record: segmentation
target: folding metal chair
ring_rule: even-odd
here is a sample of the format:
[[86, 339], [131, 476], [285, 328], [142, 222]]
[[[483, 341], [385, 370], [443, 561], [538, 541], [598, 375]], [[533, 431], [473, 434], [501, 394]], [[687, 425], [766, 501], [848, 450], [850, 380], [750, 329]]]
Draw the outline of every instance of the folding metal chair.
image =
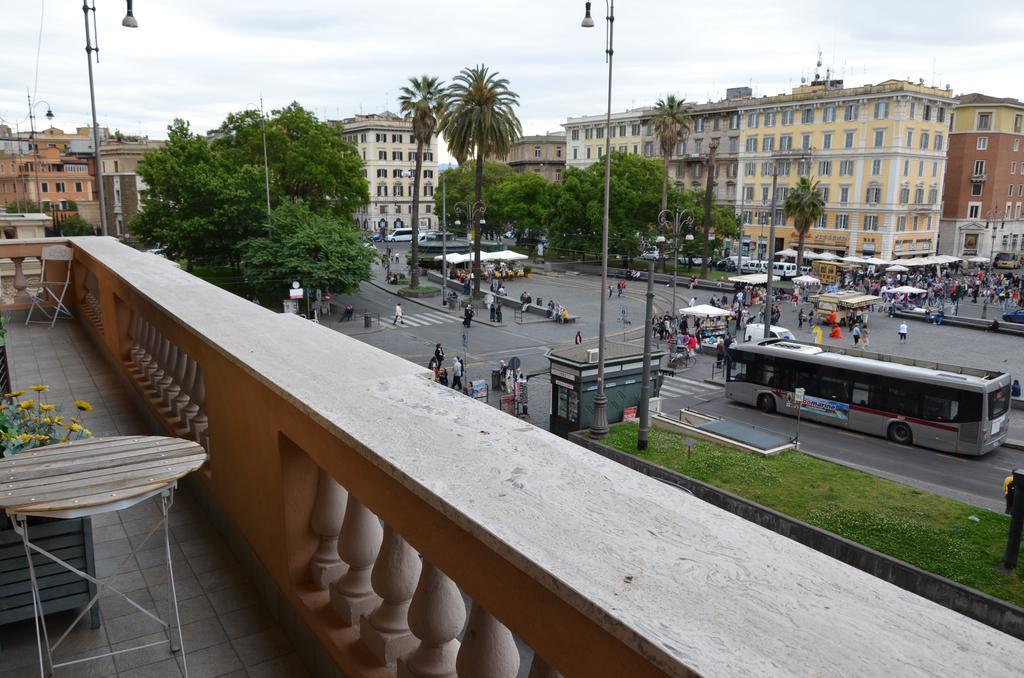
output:
[[[65, 304], [64, 299], [70, 286], [73, 252], [70, 247], [54, 245], [42, 247], [39, 288], [33, 292], [28, 292], [32, 303], [25, 322], [26, 326], [31, 322], [48, 322], [52, 328], [61, 313], [70, 319], [74, 317]], [[46, 320], [32, 320], [32, 313], [37, 309], [44, 315]], [[64, 278], [60, 279], [57, 268], [64, 268]]]

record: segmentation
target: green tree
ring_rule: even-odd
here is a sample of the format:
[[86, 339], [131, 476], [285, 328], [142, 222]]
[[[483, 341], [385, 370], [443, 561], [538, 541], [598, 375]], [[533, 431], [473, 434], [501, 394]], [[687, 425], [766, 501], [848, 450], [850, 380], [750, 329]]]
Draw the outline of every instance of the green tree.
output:
[[67, 237], [77, 236], [96, 235], [98, 231], [97, 227], [87, 221], [79, 215], [74, 215], [65, 219], [58, 225], [62, 236]]
[[820, 181], [813, 180], [807, 177], [800, 177], [797, 185], [791, 189], [784, 203], [784, 212], [787, 217], [793, 218], [798, 237], [797, 271], [802, 267], [805, 242], [806, 237], [810, 229], [820, 218], [824, 212], [825, 205], [820, 186]]
[[193, 263], [228, 264], [238, 268], [243, 243], [250, 237], [266, 227], [262, 172], [251, 164], [239, 165], [215, 154], [204, 137], [193, 133], [186, 121], [177, 119], [168, 127], [168, 142], [158, 150], [147, 153], [137, 169], [148, 188], [144, 193], [146, 206], [129, 224], [129, 231], [149, 246], [163, 246], [169, 258], [186, 259], [190, 267]]
[[488, 205], [487, 220], [489, 225], [495, 224], [503, 231], [511, 229], [515, 231], [517, 239], [535, 240], [545, 232], [550, 209], [551, 185], [539, 174], [528, 172], [519, 173], [513, 172], [503, 178], [494, 189]]
[[[499, 77], [482, 64], [471, 68], [464, 68], [453, 80], [447, 91], [449, 108], [441, 123], [441, 129], [451, 152], [461, 164], [475, 153], [476, 167], [474, 201], [480, 201], [482, 196], [484, 163], [484, 157], [502, 157], [510, 151], [513, 143], [521, 136], [521, 124], [514, 110], [519, 103], [517, 94], [509, 89], [507, 80]], [[474, 213], [473, 243], [474, 255], [474, 293], [479, 294], [482, 275], [480, 260], [481, 233], [478, 223], [479, 215]]]
[[[661, 182], [661, 167], [658, 161], [635, 155], [613, 152], [611, 158], [611, 184], [609, 230], [609, 249], [612, 254], [629, 257], [639, 255], [642, 236], [653, 234], [657, 223]], [[567, 168], [563, 173], [561, 182], [551, 186], [550, 214], [548, 226], [548, 236], [552, 248], [578, 254], [599, 254], [601, 250], [604, 180], [604, 165], [595, 163], [585, 169]]]
[[39, 203], [31, 200], [23, 199], [25, 200], [13, 200], [6, 204], [6, 212], [11, 214], [18, 213], [42, 213], [43, 211]]
[[[466, 220], [466, 214], [456, 215], [455, 206], [460, 203], [464, 206], [474, 203], [475, 179], [475, 166], [466, 163], [455, 167], [446, 169], [441, 172], [444, 191], [436, 190], [434, 196], [435, 205], [434, 213], [442, 216], [445, 201], [448, 209], [447, 221], [449, 233], [469, 234], [470, 224], [464, 223], [459, 227], [454, 226], [455, 219]], [[507, 164], [493, 161], [485, 161], [484, 166], [481, 199], [487, 208], [488, 212], [485, 224], [479, 229], [486, 233], [496, 232], [497, 223], [491, 219], [490, 213], [497, 187], [503, 180], [515, 172]]]
[[369, 201], [368, 183], [363, 174], [363, 163], [355, 147], [344, 140], [339, 127], [321, 121], [295, 101], [285, 108], [272, 111], [268, 119], [263, 120], [259, 111], [251, 109], [229, 114], [222, 125], [214, 132], [216, 138], [211, 145], [215, 154], [234, 165], [250, 165], [258, 168], [262, 177], [263, 170], [263, 134], [265, 125], [267, 157], [271, 181], [271, 201], [273, 206], [285, 199], [303, 200], [311, 209], [348, 217]]
[[415, 172], [413, 185], [411, 257], [410, 268], [411, 287], [415, 288], [419, 286], [419, 254], [418, 235], [421, 183], [424, 147], [429, 146], [438, 122], [444, 115], [446, 107], [446, 97], [442, 82], [436, 77], [424, 75], [417, 78], [410, 78], [410, 85], [401, 88], [399, 100], [402, 113], [412, 117], [413, 134], [417, 144]]
[[659, 99], [656, 103], [651, 121], [662, 154], [663, 164], [661, 203], [661, 210], [666, 209], [667, 205], [669, 182], [669, 167], [672, 155], [677, 145], [689, 135], [691, 128], [691, 109], [684, 101], [679, 99], [674, 95], [669, 95], [663, 99]]
[[298, 280], [306, 288], [348, 294], [358, 291], [360, 281], [369, 280], [371, 263], [377, 258], [375, 251], [367, 247], [360, 235], [349, 221], [313, 210], [302, 201], [287, 201], [280, 204], [273, 212], [270, 234], [250, 239], [244, 248], [244, 271], [246, 279], [261, 291], [284, 290], [292, 280]]

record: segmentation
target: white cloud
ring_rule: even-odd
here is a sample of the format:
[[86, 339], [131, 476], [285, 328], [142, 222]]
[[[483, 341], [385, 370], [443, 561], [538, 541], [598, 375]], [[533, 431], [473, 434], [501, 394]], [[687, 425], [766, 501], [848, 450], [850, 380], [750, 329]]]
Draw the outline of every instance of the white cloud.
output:
[[[520, 95], [524, 133], [555, 131], [568, 115], [601, 113], [605, 106], [607, 71], [604, 62], [604, 4], [593, 3], [596, 29], [580, 29], [583, 1], [521, 0], [514, 2], [450, 0], [428, 4], [389, 0], [372, 3], [251, 0], [245, 3], [141, 0], [134, 5], [139, 29], [121, 28], [124, 5], [117, 0], [97, 0], [101, 62], [95, 66], [97, 103], [101, 125], [161, 137], [173, 116], [187, 118], [198, 131], [216, 127], [228, 112], [258, 101], [261, 91], [269, 108], [296, 100], [325, 117], [336, 118], [396, 107], [397, 93], [408, 77], [426, 72], [449, 80], [462, 66], [483, 63], [500, 72]], [[782, 92], [812, 73], [817, 51], [850, 85], [908, 76], [953, 87], [956, 92], [980, 91], [998, 96], [1023, 97], [1017, 76], [1024, 7], [1018, 0], [992, 0], [983, 12], [965, 12], [950, 0], [890, 2], [863, 0], [825, 6], [806, 0], [735, 0], [729, 4], [685, 3], [674, 0], [631, 0], [616, 7], [613, 106], [616, 110], [651, 102], [670, 92], [700, 101], [721, 97], [726, 87], [751, 84], [761, 95]], [[67, 128], [89, 124], [89, 105], [81, 10], [69, 2], [46, 2], [37, 96], [54, 107], [55, 125]], [[23, 0], [5, 5], [0, 32], [6, 62], [0, 76], [0, 118], [21, 120], [27, 116], [26, 93], [33, 85], [41, 0]]]

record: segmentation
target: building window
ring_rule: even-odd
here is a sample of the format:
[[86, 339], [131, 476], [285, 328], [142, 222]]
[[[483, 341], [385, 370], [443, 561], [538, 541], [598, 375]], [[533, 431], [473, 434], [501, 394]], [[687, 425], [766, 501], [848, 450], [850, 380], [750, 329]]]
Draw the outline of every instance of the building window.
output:
[[756, 176], [756, 163], [748, 161], [744, 165], [744, 176]]
[[1024, 125], [1024, 114], [1016, 114], [1014, 117], [1014, 121], [1013, 130], [1016, 134], [1022, 132], [1022, 125]]
[[578, 141], [579, 139], [579, 129], [575, 128], [571, 130], [571, 135], [570, 137], [572, 141]]
[[770, 152], [774, 151], [774, 136], [765, 136], [762, 141], [762, 152]]
[[872, 176], [880, 176], [882, 172], [882, 160], [876, 159], [872, 161], [872, 167], [871, 172]]
[[830, 131], [823, 134], [822, 142], [822, 146], [823, 150], [830, 150], [832, 147], [832, 139], [833, 135]]
[[705, 125], [705, 121], [704, 117], [697, 117], [693, 119], [694, 131], [700, 133], [704, 131]]
[[59, 193], [62, 193], [66, 192], [65, 182], [56, 182], [55, 185], [55, 191]]
[[585, 150], [586, 150], [586, 159], [589, 160], [591, 159], [592, 149], [592, 147], [588, 146], [587, 146]]
[[879, 148], [883, 147], [884, 143], [884, 129], [874, 130], [874, 147]]
[[385, 161], [387, 160], [387, 152], [383, 150], [379, 151], [378, 152], [378, 160]]
[[386, 143], [387, 139], [387, 135], [382, 133], [376, 133], [375, 136], [375, 142], [380, 143]]
[[932, 117], [931, 113], [932, 111], [932, 106], [929, 104], [924, 104], [923, 119], [925, 121], [930, 121]]
[[874, 109], [874, 119], [879, 120], [888, 118], [888, 107], [889, 105], [887, 101], [876, 102]]
[[844, 107], [844, 121], [856, 121], [859, 116], [858, 104], [849, 104]]
[[395, 184], [393, 188], [393, 197], [401, 197], [404, 195], [403, 186], [400, 184]]
[[729, 142], [729, 153], [738, 153], [739, 137], [730, 137]]
[[[1012, 184], [1008, 186], [1008, 196], [1006, 197], [1013, 197], [1014, 189], [1013, 185]], [[59, 185], [58, 183], [58, 191], [59, 189], [60, 183]]]
[[980, 136], [976, 140], [976, 150], [987, 150], [988, 144], [988, 137]]
[[914, 131], [912, 129], [908, 129], [906, 135], [906, 145], [907, 149], [912, 148], [913, 142], [913, 135]]
[[639, 136], [641, 133], [641, 124], [637, 123], [631, 125], [631, 136]]
[[1011, 161], [1010, 166], [1010, 174], [1016, 174], [1017, 165], [1017, 161]]
[[599, 159], [603, 157], [603, 147], [601, 146], [597, 146], [597, 156]]
[[991, 129], [991, 113], [979, 113], [977, 119], [977, 130], [987, 130]]
[[1015, 152], [1019, 152], [1020, 148], [1020, 139], [1014, 139], [1013, 144], [1013, 151]]
[[835, 220], [835, 228], [841, 230], [847, 230], [849, 223], [849, 214], [837, 214]]
[[971, 195], [977, 197], [982, 196], [983, 188], [983, 184], [979, 183], [973, 183], [972, 186]]
[[864, 218], [863, 230], [868, 231], [878, 231], [878, 215], [866, 215]]
[[818, 176], [831, 176], [832, 172], [832, 160], [827, 160], [825, 161], [819, 161], [818, 172]]
[[758, 128], [758, 120], [759, 116], [756, 112], [748, 114], [748, 128]]
[[556, 182], [561, 180], [561, 176], [562, 170], [560, 169], [556, 169], [555, 174], [555, 180]]
[[534, 158], [541, 158], [541, 147], [539, 146], [534, 146]]
[[792, 150], [792, 135], [787, 135], [780, 136], [780, 147], [779, 147], [781, 151], [787, 151]]
[[75, 182], [75, 190], [78, 194], [79, 193], [83, 192], [83, 186], [82, 182]]
[[972, 219], [976, 219], [980, 218], [981, 203], [970, 203], [968, 206], [968, 211], [967, 218]]
[[908, 119], [914, 119], [916, 115], [916, 103], [911, 100], [909, 108], [909, 114]]
[[854, 173], [854, 162], [856, 161], [850, 160], [840, 160], [839, 175], [842, 176], [852, 176]]
[[839, 200], [840, 204], [847, 204], [849, 201], [850, 186], [840, 186], [840, 196]]
[[923, 187], [917, 187], [915, 190], [914, 202], [918, 205], [923, 204], [924, 200], [924, 191]]
[[809, 133], [805, 133], [802, 135], [801, 146], [802, 150], [811, 150], [811, 143], [812, 135]]
[[774, 127], [776, 122], [776, 113], [773, 111], [769, 111], [764, 113], [764, 125], [767, 127]]
[[902, 215], [897, 217], [896, 232], [905, 232], [907, 223], [907, 217]]
[[939, 151], [944, 150], [944, 138], [942, 134], [937, 133], [935, 136], [934, 150]]
[[41, 192], [44, 193], [48, 193], [49, 191], [49, 184], [46, 182], [41, 182]]
[[928, 204], [933, 205], [937, 203], [938, 192], [937, 188], [929, 188], [928, 199]]
[[870, 186], [866, 192], [866, 202], [870, 204], [880, 204], [881, 188], [877, 186]]
[[644, 156], [649, 157], [653, 154], [653, 142], [644, 142]]
[[945, 108], [940, 105], [937, 109], [937, 121], [941, 123], [945, 121]]
[[794, 112], [791, 108], [782, 112], [782, 125], [785, 126], [792, 125], [794, 120]]
[[802, 124], [813, 124], [815, 119], [815, 113], [813, 108], [808, 107], [801, 110], [801, 120]]
[[754, 186], [744, 185], [742, 193], [744, 203], [745, 202], [753, 202], [754, 198]]
[[599, 139], [603, 139], [605, 135], [605, 128], [603, 127], [598, 127], [596, 130], [596, 137]]
[[729, 130], [735, 130], [739, 129], [739, 113], [734, 113], [730, 116], [729, 123]]
[[584, 129], [584, 133], [586, 141], [587, 140], [591, 140], [593, 137], [593, 129], [589, 127]]
[[910, 195], [910, 191], [909, 186], [904, 186], [900, 189], [899, 198], [900, 204], [905, 205], [909, 203]]
[[985, 160], [976, 160], [974, 164], [974, 168], [973, 175], [985, 175]]
[[824, 123], [830, 123], [835, 121], [836, 117], [836, 110], [835, 106], [828, 106], [824, 108], [823, 119]]
[[377, 178], [387, 178], [387, 169], [378, 169], [376, 173]]
[[572, 152], [572, 159], [574, 160], [578, 160], [578, 149], [577, 147], [573, 147]]

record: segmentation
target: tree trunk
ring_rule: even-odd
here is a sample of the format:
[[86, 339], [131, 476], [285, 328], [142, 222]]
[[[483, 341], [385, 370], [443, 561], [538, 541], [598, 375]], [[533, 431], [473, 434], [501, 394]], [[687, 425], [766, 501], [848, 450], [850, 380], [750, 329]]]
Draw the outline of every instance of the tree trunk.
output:
[[709, 150], [708, 163], [708, 174], [706, 186], [706, 191], [704, 203], [703, 240], [702, 261], [701, 266], [700, 277], [703, 279], [707, 278], [709, 253], [709, 236], [712, 223], [712, 213], [713, 207], [712, 190], [714, 175], [715, 149], [713, 145]]
[[412, 218], [411, 228], [412, 232], [410, 267], [410, 287], [415, 288], [419, 286], [419, 252], [418, 237], [419, 215], [420, 186], [422, 170], [424, 142], [417, 138], [417, 157], [415, 165], [415, 173], [413, 185]]
[[481, 205], [484, 162], [483, 155], [478, 145], [476, 161], [475, 184], [475, 202], [470, 208], [471, 217], [470, 222], [474, 230], [473, 237], [474, 256], [473, 265], [473, 271], [474, 277], [473, 284], [474, 296], [479, 296], [482, 273], [481, 266], [481, 230], [479, 224], [479, 213], [476, 206]]
[[798, 231], [797, 270], [797, 275], [802, 275], [801, 271], [803, 264], [805, 241], [807, 233], [807, 229], [803, 228], [799, 228]]
[[[661, 198], [661, 212], [664, 212], [667, 208], [669, 162], [670, 162], [671, 150], [667, 152], [663, 152], [663, 182]], [[662, 273], [666, 273], [666, 268], [667, 264], [665, 259], [662, 259]], [[660, 220], [660, 213], [659, 215], [659, 222]]]

